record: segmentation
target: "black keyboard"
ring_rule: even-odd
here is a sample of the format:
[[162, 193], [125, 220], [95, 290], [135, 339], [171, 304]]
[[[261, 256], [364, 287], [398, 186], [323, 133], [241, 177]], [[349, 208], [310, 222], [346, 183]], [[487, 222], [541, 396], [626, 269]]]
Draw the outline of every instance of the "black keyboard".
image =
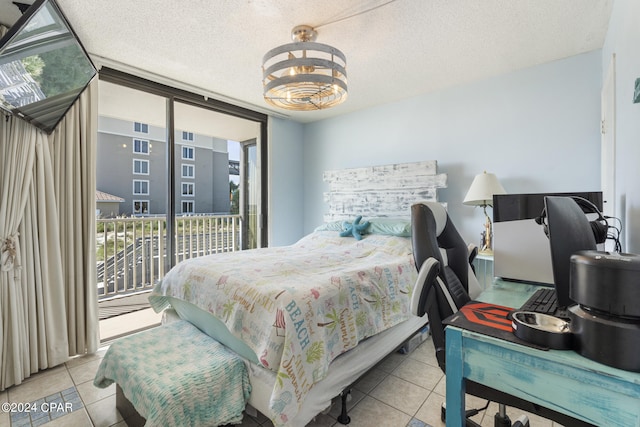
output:
[[554, 288], [540, 288], [527, 300], [521, 308], [522, 311], [528, 311], [553, 315], [557, 312], [557, 295]]

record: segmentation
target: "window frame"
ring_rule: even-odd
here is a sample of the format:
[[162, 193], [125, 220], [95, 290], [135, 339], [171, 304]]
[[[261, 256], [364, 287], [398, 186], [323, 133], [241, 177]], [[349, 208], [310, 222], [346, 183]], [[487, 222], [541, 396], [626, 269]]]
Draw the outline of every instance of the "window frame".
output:
[[[149, 155], [150, 153], [150, 142], [148, 139], [134, 138], [133, 137], [132, 148], [134, 154], [143, 155]], [[142, 150], [143, 143], [146, 143], [146, 152], [141, 150], [142, 151], [137, 151], [136, 148], [136, 143], [138, 142], [140, 143], [140, 147]]]
[[[195, 165], [186, 163], [182, 163], [181, 166], [181, 178], [194, 179], [195, 179]], [[185, 168], [190, 169], [191, 171], [191, 175], [185, 175]]]
[[[134, 158], [133, 161], [133, 174], [136, 175], [141, 175], [148, 176], [150, 173], [149, 169], [150, 161], [145, 159], [138, 159]], [[136, 172], [136, 164], [145, 165], [146, 165], [146, 172], [140, 171]]]
[[[195, 183], [193, 182], [182, 182], [181, 185], [181, 196], [184, 197], [195, 197]], [[185, 193], [185, 186], [190, 187], [191, 189], [191, 193]]]
[[[174, 200], [176, 180], [177, 176], [174, 171], [178, 164], [172, 151], [175, 147], [174, 104], [179, 102], [204, 108], [213, 111], [255, 122], [259, 124], [258, 148], [260, 165], [260, 181], [259, 230], [258, 247], [268, 247], [268, 233], [270, 220], [269, 215], [269, 138], [269, 123], [270, 117], [268, 113], [256, 111], [254, 109], [232, 104], [213, 97], [208, 97], [194, 91], [182, 89], [154, 81], [148, 77], [138, 76], [114, 69], [108, 66], [102, 66], [98, 79], [164, 97], [167, 103], [167, 123], [168, 129], [167, 154], [169, 162], [167, 181], [167, 189], [169, 196], [167, 203], [167, 236], [174, 236], [176, 202], [177, 196]], [[175, 254], [176, 247], [175, 238], [167, 237], [167, 253]], [[171, 258], [167, 264], [167, 268], [173, 267], [175, 259]]]
[[[182, 131], [182, 141], [194, 142], [194, 133], [192, 132], [186, 131]], [[186, 135], [186, 139], [185, 137]]]
[[[181, 213], [184, 214], [193, 214], [195, 211], [195, 200], [181, 200]], [[190, 204], [191, 210], [189, 211], [185, 211], [185, 205], [189, 206]]]
[[[189, 160], [194, 161], [195, 159], [195, 147], [188, 145], [182, 145], [182, 149], [181, 150], [182, 154], [181, 158], [183, 159], [181, 160]], [[190, 151], [191, 155], [191, 157], [185, 157], [185, 150]]]
[[148, 135], [149, 133], [149, 125], [146, 123], [133, 121], [133, 131], [136, 133]]
[[[133, 199], [132, 202], [132, 215], [148, 215], [149, 213], [149, 203], [150, 203], [148, 199]], [[142, 208], [140, 212], [136, 212], [135, 205], [137, 204], [135, 203], [146, 204], [146, 212], [142, 212]]]
[[[132, 191], [133, 196], [148, 195], [150, 194], [150, 185], [149, 180], [140, 180], [134, 179], [132, 182], [132, 187], [133, 185]], [[136, 184], [139, 183], [141, 192], [136, 192]], [[145, 185], [146, 183], [146, 192], [142, 192], [144, 183]]]

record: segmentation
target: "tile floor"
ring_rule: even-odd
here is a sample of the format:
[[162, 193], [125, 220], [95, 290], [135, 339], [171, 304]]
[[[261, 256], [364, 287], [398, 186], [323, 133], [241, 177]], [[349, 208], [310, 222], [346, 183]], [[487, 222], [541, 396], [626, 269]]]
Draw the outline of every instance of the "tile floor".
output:
[[[440, 407], [445, 395], [445, 384], [444, 377], [435, 360], [432, 343], [430, 338], [408, 355], [393, 353], [360, 380], [353, 391], [350, 406], [351, 427], [369, 426], [384, 427], [407, 427], [444, 426], [440, 419]], [[0, 392], [0, 403], [28, 403], [40, 409], [43, 404], [51, 410], [45, 413], [41, 411], [32, 413], [25, 411], [11, 414], [0, 410], [0, 426], [15, 427], [34, 427], [44, 425], [48, 427], [91, 427], [126, 426], [115, 406], [115, 384], [105, 390], [93, 387], [92, 380], [106, 350], [104, 346], [96, 354], [72, 359], [63, 365], [33, 375], [22, 384]], [[321, 414], [309, 425], [316, 427], [341, 426], [336, 420], [341, 405], [336, 404], [325, 414]], [[259, 413], [257, 417], [245, 416], [241, 427], [271, 426], [271, 422]], [[478, 414], [474, 419], [486, 427], [493, 426], [493, 415], [497, 408], [493, 403], [485, 413]], [[556, 427], [551, 421], [530, 416], [531, 425], [537, 427]], [[481, 407], [485, 402], [470, 396], [467, 400], [471, 407]]]

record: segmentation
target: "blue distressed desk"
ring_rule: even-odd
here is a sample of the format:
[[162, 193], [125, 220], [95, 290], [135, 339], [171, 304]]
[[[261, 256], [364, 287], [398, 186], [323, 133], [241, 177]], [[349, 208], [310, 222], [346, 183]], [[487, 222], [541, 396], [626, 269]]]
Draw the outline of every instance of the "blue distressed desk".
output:
[[[447, 427], [459, 427], [464, 425], [465, 379], [474, 381], [598, 426], [609, 426], [640, 427], [640, 374], [609, 367], [583, 357], [573, 351], [548, 350], [543, 351], [448, 325], [446, 329], [446, 387]], [[488, 290], [482, 293], [478, 300], [518, 308], [536, 288], [530, 285], [496, 280]]]

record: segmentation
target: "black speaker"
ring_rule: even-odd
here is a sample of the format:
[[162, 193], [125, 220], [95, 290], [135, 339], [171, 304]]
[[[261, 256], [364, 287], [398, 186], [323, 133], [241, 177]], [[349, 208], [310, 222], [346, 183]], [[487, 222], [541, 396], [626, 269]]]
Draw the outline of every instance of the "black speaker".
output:
[[[585, 214], [589, 214], [592, 213], [598, 216], [595, 220], [590, 221], [590, 225], [597, 244], [606, 242], [609, 226], [607, 221], [597, 207], [590, 201], [584, 198], [576, 196], [570, 196], [580, 207]], [[543, 226], [544, 233], [548, 238], [548, 228], [546, 222], [546, 209], [543, 208], [540, 216], [536, 217], [535, 222]]]

